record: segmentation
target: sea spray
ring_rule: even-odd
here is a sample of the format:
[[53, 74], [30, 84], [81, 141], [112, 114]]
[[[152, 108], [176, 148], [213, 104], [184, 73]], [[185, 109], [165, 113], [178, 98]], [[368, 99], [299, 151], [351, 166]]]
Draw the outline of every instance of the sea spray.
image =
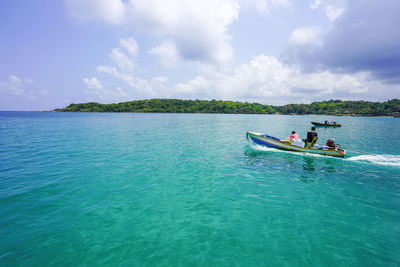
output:
[[382, 154], [380, 155], [361, 155], [349, 158], [346, 160], [361, 162], [366, 163], [370, 163], [380, 165], [392, 166], [396, 166], [400, 167], [400, 155], [388, 155]]

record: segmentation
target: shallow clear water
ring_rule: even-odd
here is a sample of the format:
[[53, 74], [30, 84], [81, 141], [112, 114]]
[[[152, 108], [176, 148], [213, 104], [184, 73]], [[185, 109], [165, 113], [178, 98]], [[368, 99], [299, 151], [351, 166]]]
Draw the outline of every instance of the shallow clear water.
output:
[[[0, 112], [0, 236], [0, 265], [132, 265], [265, 266], [272, 265], [321, 266], [400, 265], [400, 119], [314, 116], [242, 115], [208, 114], [136, 114]], [[333, 136], [338, 143], [353, 149], [376, 154], [366, 155], [349, 151], [345, 159], [299, 154], [254, 146], [245, 140], [246, 131], [262, 132], [281, 138], [288, 137], [293, 129], [303, 137], [311, 125], [310, 121], [336, 120], [345, 126], [335, 129], [318, 128], [321, 141]]]

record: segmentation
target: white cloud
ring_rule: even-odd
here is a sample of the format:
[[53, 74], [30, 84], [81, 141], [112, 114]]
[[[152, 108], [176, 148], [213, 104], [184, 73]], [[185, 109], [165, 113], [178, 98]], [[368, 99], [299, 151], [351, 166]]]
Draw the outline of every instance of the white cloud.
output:
[[[89, 95], [93, 96], [103, 103], [107, 103], [120, 102], [127, 101], [128, 93], [120, 87], [118, 86], [112, 89], [107, 89], [103, 88], [94, 90], [86, 91]], [[93, 99], [93, 97], [92, 97], [88, 99]]]
[[119, 48], [114, 48], [116, 49], [113, 49], [111, 55], [110, 53], [110, 57], [114, 62], [117, 66], [119, 68], [124, 71], [130, 72], [134, 70], [133, 69], [134, 65], [132, 60], [124, 53]]
[[98, 96], [100, 96], [102, 99], [113, 102], [116, 101], [125, 101], [127, 96], [128, 96], [127, 92], [124, 91], [121, 87], [117, 86], [114, 90], [103, 90], [99, 92], [97, 92]]
[[128, 95], [120, 86], [118, 86], [113, 89], [109, 89], [104, 87], [96, 77], [91, 77], [93, 78], [84, 78], [83, 80], [84, 82], [90, 90], [86, 90], [86, 92], [90, 95], [96, 95], [94, 96], [100, 100], [100, 101], [110, 103], [110, 102], [121, 101], [125, 100]]
[[203, 94], [210, 89], [209, 82], [210, 81], [201, 76], [197, 76], [195, 79], [193, 79], [186, 83], [179, 83], [175, 86], [176, 92], [177, 93], [181, 95], [189, 94], [194, 95]]
[[[302, 73], [298, 67], [286, 65], [275, 57], [262, 55], [253, 58], [250, 62], [234, 68], [227, 63], [231, 62], [234, 52], [231, 46], [229, 30], [231, 26], [238, 18], [240, 8], [245, 7], [253, 8], [261, 12], [269, 12], [274, 8], [290, 6], [290, 0], [145, 0], [111, 0], [105, 1], [83, 0], [65, 0], [70, 13], [81, 21], [93, 20], [113, 24], [119, 24], [126, 29], [132, 29], [136, 32], [155, 35], [158, 40], [168, 40], [149, 50], [148, 53], [158, 56], [163, 67], [175, 67], [180, 59], [192, 61], [200, 65], [207, 65], [193, 79], [170, 86], [167, 77], [156, 77], [152, 79], [142, 79], [133, 74], [135, 57], [138, 53], [138, 44], [133, 37], [119, 39], [120, 48], [113, 49], [110, 55], [114, 65], [97, 66], [97, 72], [108, 75], [118, 83], [113, 85], [111, 90], [105, 89], [96, 78], [85, 78], [84, 82], [90, 87], [95, 88], [106, 97], [135, 99], [155, 97], [165, 97], [219, 99], [246, 101], [251, 100], [257, 102], [274, 104], [285, 102], [298, 102], [312, 99], [316, 100], [334, 97], [368, 96], [372, 79], [369, 73], [359, 72], [353, 75], [340, 74], [327, 71], [320, 71], [312, 73]], [[320, 40], [320, 28], [314, 27], [296, 28], [292, 33], [289, 40], [291, 47], [314, 44]], [[330, 21], [336, 20], [344, 11], [346, 0], [314, 0], [309, 7], [323, 10]], [[105, 12], [106, 8], [110, 8], [110, 12]], [[220, 63], [215, 66], [211, 63]]]
[[102, 21], [106, 23], [116, 24], [120, 24], [124, 21], [126, 9], [125, 5], [123, 0], [64, 0], [65, 5], [70, 14], [74, 17], [80, 22], [85, 22], [91, 20]]
[[124, 82], [128, 87], [124, 91], [126, 95], [120, 94], [120, 101], [126, 101], [135, 99], [156, 98], [214, 99], [245, 101], [277, 105], [291, 103], [304, 103], [334, 98], [349, 99], [384, 100], [382, 92], [389, 95], [396, 91], [400, 93], [400, 85], [385, 85], [378, 81], [371, 78], [370, 73], [360, 72], [352, 75], [335, 73], [327, 71], [322, 71], [311, 73], [304, 73], [297, 67], [284, 64], [277, 57], [261, 55], [253, 58], [249, 63], [243, 64], [235, 68], [223, 68], [207, 67], [193, 79], [170, 86], [167, 83], [169, 78], [161, 76], [148, 80], [144, 79], [119, 71], [116, 67], [106, 66], [100, 66], [96, 69], [101, 73], [107, 74], [115, 78], [117, 82]]
[[329, 20], [333, 21], [337, 19], [337, 18], [341, 16], [341, 14], [345, 11], [343, 10], [345, 9], [332, 6], [329, 6], [325, 7], [325, 12]]
[[129, 38], [121, 39], [119, 41], [120, 45], [127, 50], [130, 55], [135, 56], [137, 55], [138, 51], [138, 45], [136, 41], [133, 37], [127, 37]]
[[119, 0], [96, 1], [94, 0], [65, 0], [66, 5], [70, 13], [81, 21], [93, 20], [102, 21], [115, 24], [121, 23], [142, 32], [156, 35], [166, 37], [175, 41], [177, 50], [181, 56], [185, 59], [193, 61], [208, 61], [220, 63], [229, 62], [232, 58], [233, 54], [233, 50], [230, 44], [230, 37], [228, 33], [228, 29], [233, 22], [238, 19], [239, 11], [239, 5], [237, 0], [193, 0], [189, 1], [185, 0], [129, 0], [125, 1]]
[[311, 9], [315, 9], [319, 8], [322, 4], [322, 0], [314, 0], [310, 6]]
[[114, 92], [114, 96], [119, 97], [121, 97], [126, 98], [124, 97], [128, 96], [126, 92], [120, 87], [116, 87], [116, 90]]
[[93, 78], [83, 78], [83, 80], [86, 85], [89, 89], [103, 89], [103, 87], [99, 80], [95, 77], [91, 77]]
[[168, 82], [169, 79], [167, 78], [169, 77], [159, 76], [155, 78], [153, 78], [154, 83], [155, 82], [160, 83], [164, 83]]
[[138, 29], [158, 35], [162, 35], [174, 40], [180, 55], [186, 59], [196, 61], [202, 61], [225, 62], [230, 60], [233, 54], [233, 50], [230, 45], [230, 37], [228, 33], [229, 26], [238, 18], [239, 6], [235, 0], [195, 0], [191, 1], [181, 0], [168, 1], [152, 0], [143, 1], [137, 0], [131, 0], [129, 7], [133, 25], [137, 25]]
[[98, 66], [97, 69], [98, 72], [101, 72], [106, 73], [116, 78], [125, 82], [131, 86], [133, 87], [135, 86], [134, 77], [134, 76], [129, 74], [123, 73], [117, 70], [117, 68], [108, 66]]
[[346, 0], [314, 0], [310, 6], [311, 9], [315, 9], [322, 8], [325, 12], [326, 15], [330, 21], [333, 21], [340, 17], [344, 11], [345, 1]]
[[261, 13], [266, 13], [270, 12], [273, 8], [286, 7], [290, 6], [290, 1], [288, 0], [239, 0], [240, 5], [247, 8], [252, 7], [254, 8]]
[[271, 56], [259, 55], [247, 64], [243, 64], [229, 72], [225, 71], [210, 72], [200, 75], [185, 83], [178, 83], [173, 89], [176, 95], [188, 98], [222, 99], [229, 100], [250, 101], [273, 104], [280, 104], [292, 101], [296, 103], [310, 99], [321, 99], [337, 94], [349, 96], [351, 94], [365, 94], [368, 90], [366, 83], [368, 79], [368, 75], [364, 73], [356, 75], [350, 75], [336, 74], [326, 71], [306, 74], [301, 72], [298, 68], [285, 65], [276, 58]]
[[13, 75], [9, 75], [9, 81], [14, 84], [20, 84], [22, 81], [22, 79], [17, 76]]
[[[146, 97], [154, 97], [158, 95], [154, 91], [151, 83], [144, 79], [138, 78], [131, 74], [120, 72], [117, 68], [108, 66], [98, 66], [97, 69], [98, 72], [103, 73], [110, 75], [118, 80], [123, 82], [127, 84], [132, 91], [132, 88], [134, 93], [130, 94], [131, 98], [135, 99], [139, 96]], [[157, 85], [165, 83], [165, 79], [160, 79], [151, 80]]]
[[317, 41], [319, 34], [320, 30], [316, 27], [304, 27], [303, 28], [299, 28], [295, 29], [291, 34], [289, 42], [293, 45], [302, 45], [314, 43]]
[[169, 40], [154, 48], [149, 51], [150, 54], [159, 56], [160, 58], [160, 62], [162, 66], [167, 68], [174, 67], [177, 65], [178, 56], [178, 52], [176, 48], [175, 44], [173, 41]]
[[6, 95], [10, 96], [25, 97], [29, 99], [36, 99], [36, 96], [43, 96], [48, 94], [47, 90], [42, 89], [40, 85], [34, 82], [33, 80], [25, 78], [12, 74], [10, 74], [7, 80], [3, 81], [0, 80], [0, 98]]

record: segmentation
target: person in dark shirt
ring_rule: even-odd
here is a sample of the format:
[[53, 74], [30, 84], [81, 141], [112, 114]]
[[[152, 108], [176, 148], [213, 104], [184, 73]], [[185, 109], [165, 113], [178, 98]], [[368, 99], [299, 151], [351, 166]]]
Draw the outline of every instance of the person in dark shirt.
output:
[[333, 138], [329, 138], [327, 141], [326, 145], [327, 145], [329, 149], [335, 149], [335, 139]]
[[[309, 142], [312, 146], [314, 144], [312, 143], [315, 137], [317, 140], [318, 136], [318, 133], [317, 135], [316, 129], [317, 128], [313, 127], [310, 129], [312, 130], [307, 133], [307, 139], [305, 139], [305, 146], [306, 148]], [[316, 139], [314, 142], [315, 143]]]

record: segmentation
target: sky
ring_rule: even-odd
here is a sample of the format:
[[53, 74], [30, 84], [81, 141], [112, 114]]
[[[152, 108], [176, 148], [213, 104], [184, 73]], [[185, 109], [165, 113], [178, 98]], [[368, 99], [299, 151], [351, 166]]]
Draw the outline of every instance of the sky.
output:
[[277, 105], [292, 103], [308, 103], [332, 99], [351, 100], [386, 101], [400, 96], [400, 1], [396, 0], [45, 0], [36, 1], [15, 0], [0, 2], [0, 110], [50, 110], [64, 107], [72, 103], [96, 102], [111, 103], [158, 98], [226, 100]]

